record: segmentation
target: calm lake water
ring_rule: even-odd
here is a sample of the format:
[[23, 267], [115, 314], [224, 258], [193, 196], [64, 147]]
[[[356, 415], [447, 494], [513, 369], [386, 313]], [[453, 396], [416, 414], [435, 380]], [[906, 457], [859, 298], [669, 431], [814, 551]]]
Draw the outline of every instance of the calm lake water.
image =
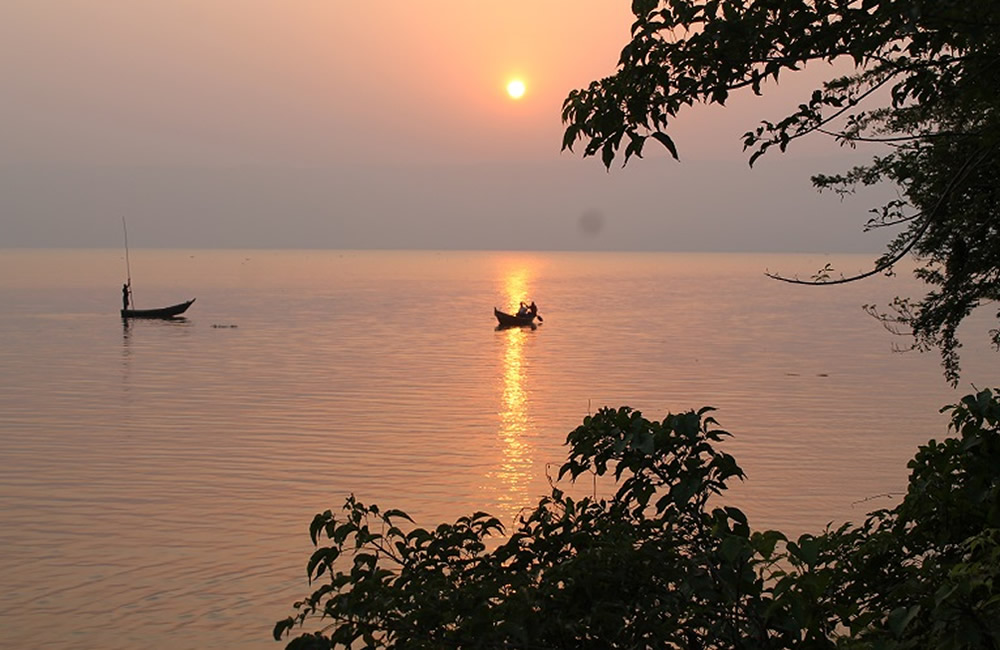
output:
[[[482, 509], [509, 520], [543, 494], [563, 457], [565, 435], [602, 405], [632, 405], [651, 418], [712, 404], [721, 425], [736, 436], [726, 444], [750, 477], [730, 495], [758, 528], [779, 528], [791, 534], [820, 531], [827, 522], [856, 521], [905, 489], [907, 461], [920, 443], [945, 433], [946, 418], [937, 409], [977, 387], [995, 385], [997, 355], [985, 345], [986, 318], [967, 327], [963, 383], [955, 392], [944, 383], [936, 354], [894, 354], [893, 339], [859, 307], [920, 289], [909, 277], [878, 278], [844, 287], [809, 289], [765, 279], [764, 269], [808, 275], [828, 258], [780, 255], [605, 254], [261, 251], [131, 251], [131, 268], [137, 308], [157, 307], [198, 297], [184, 321], [123, 323], [117, 318], [126, 260], [119, 251], [0, 251], [0, 646], [99, 648], [281, 647], [269, 638], [271, 628], [307, 590], [308, 525], [315, 512], [340, 506], [347, 495], [407, 511], [425, 527]], [[492, 307], [514, 308], [521, 298], [536, 299], [545, 322], [535, 330], [496, 331]], [[844, 273], [867, 268], [868, 257], [840, 257], [833, 264]]]

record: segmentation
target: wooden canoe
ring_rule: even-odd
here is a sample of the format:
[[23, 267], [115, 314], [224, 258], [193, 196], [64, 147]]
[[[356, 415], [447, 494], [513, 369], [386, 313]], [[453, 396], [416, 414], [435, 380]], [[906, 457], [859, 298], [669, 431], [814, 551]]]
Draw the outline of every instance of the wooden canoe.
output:
[[169, 319], [178, 316], [186, 311], [195, 300], [194, 298], [188, 301], [167, 307], [152, 309], [124, 309], [120, 311], [122, 319], [135, 318], [162, 319]]
[[513, 327], [534, 326], [535, 314], [515, 315], [511, 315], [494, 308], [494, 314], [498, 321], [500, 328]]

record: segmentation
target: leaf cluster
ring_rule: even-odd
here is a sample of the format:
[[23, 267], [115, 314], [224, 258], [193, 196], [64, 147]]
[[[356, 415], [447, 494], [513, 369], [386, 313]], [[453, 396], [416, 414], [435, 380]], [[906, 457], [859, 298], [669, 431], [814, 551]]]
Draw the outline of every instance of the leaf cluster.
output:
[[964, 649], [1000, 647], [1000, 490], [1000, 478], [995, 469], [1000, 466], [1000, 395], [985, 389], [945, 409], [952, 413], [951, 428], [957, 435], [939, 442], [932, 440], [922, 446], [908, 465], [911, 471], [907, 494], [897, 508], [872, 513], [863, 525], [852, 531], [843, 547], [845, 563], [844, 602], [851, 608], [849, 648], [921, 648]]
[[740, 509], [719, 504], [730, 480], [744, 477], [734, 458], [715, 448], [730, 434], [718, 428], [708, 408], [651, 421], [628, 407], [601, 410], [568, 435], [569, 454], [559, 476], [573, 480], [590, 473], [615, 479], [613, 497], [573, 499], [556, 485], [533, 509], [521, 515], [508, 537], [500, 521], [482, 512], [431, 529], [417, 528], [404, 512], [363, 505], [351, 496], [338, 515], [328, 511], [316, 516], [309, 531], [316, 548], [306, 566], [313, 593], [295, 605], [296, 614], [275, 624], [276, 641], [317, 618], [323, 627], [290, 639], [288, 650], [323, 648], [671, 648], [693, 650], [716, 648], [981, 648], [1000, 644], [1000, 475], [1000, 396], [987, 389], [950, 407], [955, 437], [924, 445], [912, 461], [908, 494], [897, 508], [872, 513], [861, 526], [848, 525], [791, 540], [779, 531], [754, 531]]

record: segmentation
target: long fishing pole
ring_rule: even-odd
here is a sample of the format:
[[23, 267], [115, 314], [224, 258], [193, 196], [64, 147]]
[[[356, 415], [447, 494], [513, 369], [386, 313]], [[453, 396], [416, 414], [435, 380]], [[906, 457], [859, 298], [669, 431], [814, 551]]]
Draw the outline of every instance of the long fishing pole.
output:
[[123, 215], [122, 219], [124, 235], [127, 272], [127, 285], [130, 302], [134, 305], [134, 297], [132, 294], [130, 270], [129, 251], [128, 246], [127, 229], [125, 217]]

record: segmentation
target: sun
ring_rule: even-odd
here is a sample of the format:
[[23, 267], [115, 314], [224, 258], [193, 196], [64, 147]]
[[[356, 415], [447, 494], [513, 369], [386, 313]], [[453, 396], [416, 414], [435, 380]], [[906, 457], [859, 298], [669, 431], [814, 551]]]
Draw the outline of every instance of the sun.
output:
[[526, 88], [524, 82], [519, 79], [513, 79], [507, 85], [507, 91], [509, 96], [513, 99], [519, 99], [524, 95]]

